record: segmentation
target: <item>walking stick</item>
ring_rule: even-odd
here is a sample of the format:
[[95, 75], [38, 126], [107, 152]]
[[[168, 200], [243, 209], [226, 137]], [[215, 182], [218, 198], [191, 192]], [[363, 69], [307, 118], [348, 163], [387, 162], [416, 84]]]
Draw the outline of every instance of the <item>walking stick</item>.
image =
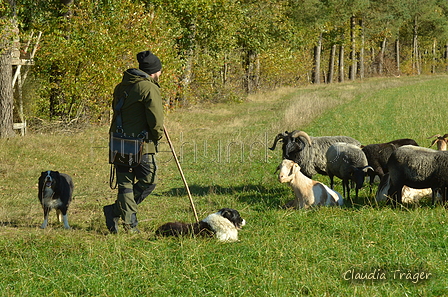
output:
[[188, 185], [184, 175], [178, 159], [176, 155], [175, 151], [169, 136], [167, 130], [164, 125], [163, 129], [172, 153], [174, 157], [175, 161], [181, 175], [182, 179], [187, 191], [189, 198], [191, 206], [193, 210], [195, 216], [196, 222], [200, 222], [199, 221], [194, 204]]

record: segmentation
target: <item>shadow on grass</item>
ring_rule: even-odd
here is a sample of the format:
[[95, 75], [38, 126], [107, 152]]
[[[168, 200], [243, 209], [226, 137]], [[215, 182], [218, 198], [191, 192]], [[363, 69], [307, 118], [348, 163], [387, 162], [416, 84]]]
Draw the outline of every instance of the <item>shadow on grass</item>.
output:
[[[278, 188], [266, 187], [263, 185], [259, 185], [251, 184], [253, 185], [233, 186], [226, 187], [218, 185], [205, 186], [195, 185], [189, 185], [189, 189], [192, 196], [196, 196], [203, 197], [209, 195], [214, 195], [233, 196], [240, 202], [252, 205], [261, 205], [272, 208], [277, 208], [285, 203], [285, 196], [288, 197], [293, 198], [293, 194], [289, 188]], [[173, 188], [163, 193], [164, 195], [175, 196], [183, 196], [188, 194], [185, 188]]]
[[0, 221], [0, 227], [4, 227], [17, 228], [19, 227], [19, 223], [15, 221]]
[[[209, 185], [205, 186], [199, 185], [189, 185], [191, 196], [202, 197], [210, 195], [234, 196], [237, 201], [253, 206], [258, 206], [262, 208], [276, 209], [281, 208], [289, 201], [294, 199], [294, 192], [288, 187], [275, 187], [256, 184], [249, 184], [245, 185], [233, 186]], [[431, 199], [422, 199], [419, 203], [413, 204], [402, 204], [395, 207], [386, 201], [376, 201], [374, 194], [370, 194], [366, 191], [357, 198], [353, 196], [348, 199], [344, 199], [343, 209], [355, 211], [367, 208], [375, 209], [379, 210], [389, 208], [401, 211], [411, 211], [420, 208], [431, 208], [438, 207], [431, 204]], [[172, 188], [162, 193], [162, 195], [175, 196], [183, 196], [187, 195], [187, 190], [184, 187], [180, 188]]]
[[430, 198], [426, 197], [422, 199], [416, 203], [405, 203], [394, 205], [391, 200], [376, 201], [375, 197], [369, 196], [371, 197], [358, 197], [356, 200], [353, 196], [350, 200], [344, 199], [344, 204], [343, 208], [349, 210], [354, 210], [354, 211], [366, 208], [376, 209], [377, 210], [390, 209], [398, 211], [413, 211], [417, 209], [433, 209], [437, 207], [443, 207], [443, 203], [437, 202], [434, 206]]

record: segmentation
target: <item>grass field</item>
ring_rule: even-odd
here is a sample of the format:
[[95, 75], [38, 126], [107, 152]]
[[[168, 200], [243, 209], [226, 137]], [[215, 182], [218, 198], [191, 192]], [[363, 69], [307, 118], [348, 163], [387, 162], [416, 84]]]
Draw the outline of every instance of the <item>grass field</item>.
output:
[[[446, 296], [448, 292], [448, 223], [447, 210], [440, 206], [433, 207], [425, 200], [418, 206], [408, 206], [395, 209], [375, 202], [367, 186], [361, 190], [359, 199], [341, 208], [322, 208], [308, 211], [280, 209], [294, 195], [287, 185], [279, 183], [274, 172], [281, 159], [281, 150], [268, 151], [276, 134], [286, 130], [301, 129], [313, 136], [332, 135], [349, 135], [367, 144], [408, 137], [427, 147], [431, 142], [429, 136], [448, 133], [447, 106], [448, 76], [424, 76], [405, 78], [372, 79], [362, 82], [315, 86], [298, 89], [287, 89], [251, 97], [248, 102], [237, 104], [200, 105], [166, 115], [166, 125], [178, 154], [200, 219], [223, 207], [237, 208], [248, 223], [239, 233], [240, 241], [235, 243], [220, 243], [213, 239], [189, 238], [155, 238], [152, 233], [162, 223], [175, 220], [193, 222], [194, 218], [185, 189], [166, 142], [162, 143], [158, 157], [160, 181], [154, 193], [139, 206], [140, 235], [107, 235], [101, 206], [114, 202], [116, 191], [109, 189], [109, 166], [107, 162], [108, 127], [93, 126], [81, 132], [59, 129], [0, 141], [0, 265], [2, 272], [0, 283], [0, 296]], [[49, 228], [41, 231], [42, 211], [37, 199], [37, 178], [43, 170], [57, 170], [71, 175], [75, 183], [74, 201], [68, 214], [72, 230], [64, 230], [52, 211]], [[315, 175], [316, 179], [328, 184], [328, 176]], [[336, 178], [336, 190], [342, 192], [341, 182]]]

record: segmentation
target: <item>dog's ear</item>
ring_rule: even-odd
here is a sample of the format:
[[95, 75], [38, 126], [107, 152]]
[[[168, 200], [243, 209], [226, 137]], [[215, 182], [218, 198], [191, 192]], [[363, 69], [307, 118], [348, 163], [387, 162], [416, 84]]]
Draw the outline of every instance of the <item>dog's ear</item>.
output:
[[39, 178], [38, 179], [38, 197], [40, 201], [42, 199], [43, 187], [45, 176], [46, 172], [41, 172], [41, 174]]
[[224, 208], [220, 210], [222, 216], [233, 222], [238, 216], [239, 215], [237, 211], [232, 209], [226, 208]]
[[38, 177], [38, 181], [40, 181], [44, 179], [46, 175], [46, 172], [41, 172], [41, 174], [39, 178]]

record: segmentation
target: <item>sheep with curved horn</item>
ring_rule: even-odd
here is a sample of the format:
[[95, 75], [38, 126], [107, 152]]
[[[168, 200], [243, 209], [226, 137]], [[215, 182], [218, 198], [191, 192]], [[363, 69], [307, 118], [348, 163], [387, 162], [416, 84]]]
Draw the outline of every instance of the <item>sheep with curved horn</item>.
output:
[[288, 159], [297, 163], [300, 167], [303, 174], [310, 178], [317, 173], [327, 175], [326, 168], [326, 162], [325, 153], [331, 145], [337, 142], [344, 142], [353, 144], [359, 147], [361, 145], [359, 141], [351, 137], [345, 136], [328, 136], [314, 137], [310, 136], [304, 131], [295, 130], [291, 132], [286, 131], [277, 135], [271, 148], [268, 149], [275, 150], [278, 141], [282, 141], [282, 159]]

